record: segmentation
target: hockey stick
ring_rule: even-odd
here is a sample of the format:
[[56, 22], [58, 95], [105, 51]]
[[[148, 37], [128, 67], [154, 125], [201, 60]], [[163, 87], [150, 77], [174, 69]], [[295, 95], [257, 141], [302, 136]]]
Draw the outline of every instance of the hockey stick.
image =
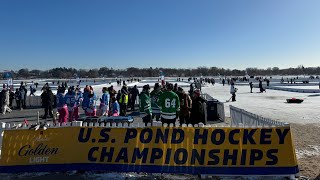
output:
[[229, 100], [226, 100], [226, 102], [228, 102], [232, 99], [232, 95]]

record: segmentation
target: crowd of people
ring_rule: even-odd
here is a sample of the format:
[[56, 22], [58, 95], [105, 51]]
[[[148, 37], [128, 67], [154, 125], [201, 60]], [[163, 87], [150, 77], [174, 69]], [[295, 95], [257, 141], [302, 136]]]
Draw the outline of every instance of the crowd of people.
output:
[[82, 108], [86, 116], [126, 116], [128, 110], [135, 111], [135, 105], [139, 95], [139, 111], [144, 123], [146, 124], [155, 120], [164, 123], [174, 123], [179, 119], [180, 123], [195, 124], [201, 122], [205, 123], [205, 116], [203, 106], [203, 104], [207, 101], [201, 97], [199, 89], [194, 89], [191, 96], [176, 84], [167, 83], [165, 86], [161, 86], [159, 83], [155, 83], [154, 88], [150, 93], [150, 85], [144, 85], [141, 94], [136, 86], [129, 88], [124, 84], [118, 92], [114, 89], [112, 85], [109, 87], [103, 87], [99, 105], [97, 105], [98, 99], [94, 91], [92, 86], [86, 86], [82, 92], [79, 86], [75, 87], [74, 86], [66, 87], [62, 85], [58, 87], [56, 97], [54, 97], [51, 88], [47, 85], [44, 86], [43, 91], [41, 95], [44, 111], [43, 119], [54, 116], [53, 111], [53, 106], [56, 105], [57, 111], [59, 114], [58, 123], [64, 123], [73, 121], [79, 119], [80, 110], [78, 109]]
[[171, 123], [175, 124], [178, 119], [181, 124], [197, 124], [201, 122], [205, 124], [205, 116], [203, 107], [203, 103], [207, 101], [200, 96], [200, 90], [198, 89], [193, 90], [193, 95], [191, 96], [187, 93], [180, 87], [176, 84], [167, 83], [163, 88], [159, 83], [155, 83], [153, 91], [150, 92], [150, 85], [144, 85], [142, 91], [139, 96], [139, 107], [141, 116], [145, 124], [150, 123], [154, 120], [159, 121], [163, 123]]
[[3, 87], [1, 92], [0, 93], [0, 112], [2, 112], [2, 114], [10, 113], [12, 111], [13, 107], [13, 102], [15, 99], [16, 103], [17, 109], [21, 109], [21, 110], [26, 108], [26, 105], [27, 89], [22, 81], [20, 87], [15, 90], [17, 91], [14, 91], [13, 86], [8, 86], [8, 84], [3, 84]]
[[94, 91], [92, 86], [86, 86], [82, 92], [79, 86], [76, 87], [72, 86], [69, 87], [64, 84], [58, 86], [55, 98], [51, 89], [47, 83], [42, 89], [43, 93], [41, 95], [42, 105], [44, 109], [44, 114], [42, 118], [45, 119], [49, 117], [52, 118], [53, 116], [53, 108], [55, 105], [59, 114], [58, 123], [64, 123], [73, 121], [79, 119], [79, 115], [80, 113], [79, 108], [82, 108], [86, 116], [126, 116], [128, 108], [134, 110], [135, 102], [139, 93], [139, 91], [136, 86], [129, 88], [124, 84], [121, 89], [117, 93], [112, 85], [109, 87], [103, 87], [99, 105], [97, 105], [98, 99]]

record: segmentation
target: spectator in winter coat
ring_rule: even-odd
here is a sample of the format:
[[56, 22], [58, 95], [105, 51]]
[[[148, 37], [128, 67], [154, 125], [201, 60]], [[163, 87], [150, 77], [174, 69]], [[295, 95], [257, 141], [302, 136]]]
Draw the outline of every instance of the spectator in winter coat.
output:
[[26, 104], [27, 90], [25, 86], [24, 87], [23, 82], [21, 82], [20, 90], [21, 98], [20, 96], [22, 107], [23, 108], [25, 109], [26, 108]]
[[18, 88], [17, 88], [15, 93], [15, 97], [17, 108], [18, 109], [22, 108], [21, 107], [20, 98], [20, 92]]
[[194, 97], [193, 95], [192, 102], [191, 114], [190, 121], [192, 125], [196, 124], [201, 123], [199, 122], [205, 123], [205, 114], [203, 107], [203, 103], [204, 103], [207, 101], [201, 97], [200, 94], [200, 90], [196, 89], [194, 92]]
[[138, 95], [139, 95], [139, 91], [136, 85], [131, 89], [131, 93], [130, 106], [131, 110], [134, 111], [135, 102]]
[[26, 98], [24, 94], [25, 94], [25, 88], [21, 88], [21, 86], [19, 90], [20, 94], [20, 97], [21, 109], [25, 108], [24, 103], [25, 105]]
[[53, 108], [54, 96], [52, 92], [48, 86], [46, 89], [44, 89], [41, 95], [42, 103], [44, 110], [44, 114], [42, 118], [45, 119], [49, 116], [48, 115], [51, 117], [53, 117], [53, 113], [52, 112]]
[[190, 122], [190, 112], [192, 105], [192, 101], [189, 95], [180, 87], [178, 87], [178, 94], [180, 101], [180, 113], [179, 115], [180, 125], [185, 124], [189, 124]]
[[110, 96], [108, 91], [106, 87], [103, 87], [102, 92], [103, 94], [101, 98], [100, 99], [100, 105], [99, 110], [100, 108], [100, 114], [103, 116], [107, 116], [108, 114], [109, 108]]
[[2, 107], [2, 113], [5, 114], [7, 112], [11, 113], [10, 112], [12, 111], [10, 107], [9, 108], [9, 103], [10, 95], [9, 90], [6, 88], [2, 90], [2, 98], [3, 102]]
[[194, 83], [192, 83], [191, 85], [190, 83], [190, 88], [189, 93], [191, 97], [193, 97], [194, 91]]
[[121, 90], [121, 94], [119, 102], [120, 106], [120, 116], [126, 116], [128, 103], [128, 93], [129, 95], [127, 88], [128, 87], [124, 85]]
[[120, 107], [118, 102], [117, 101], [115, 97], [112, 97], [112, 98], [111, 102], [112, 100], [111, 110], [109, 114], [111, 116], [119, 116], [120, 111]]
[[178, 86], [176, 82], [174, 85], [173, 92], [177, 94], [178, 94]]
[[118, 90], [117, 94], [116, 92], [116, 100], [119, 101], [121, 97], [121, 90]]

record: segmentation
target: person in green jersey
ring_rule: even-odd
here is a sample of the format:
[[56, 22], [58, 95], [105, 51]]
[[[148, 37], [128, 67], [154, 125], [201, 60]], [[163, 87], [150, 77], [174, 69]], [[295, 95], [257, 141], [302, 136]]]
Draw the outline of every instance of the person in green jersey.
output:
[[140, 115], [142, 118], [146, 126], [147, 124], [147, 123], [151, 122], [152, 118], [151, 119], [152, 115], [151, 103], [150, 94], [150, 88], [148, 84], [143, 86], [143, 89], [139, 96], [139, 105]]
[[151, 99], [152, 115], [152, 119], [156, 118], [156, 121], [159, 121], [160, 119], [160, 108], [158, 104], [157, 103], [159, 97], [162, 93], [161, 88], [159, 83], [155, 83], [154, 88], [154, 89], [151, 93], [150, 95]]
[[159, 105], [161, 112], [161, 120], [163, 124], [166, 123], [175, 123], [177, 116], [178, 113], [179, 115], [180, 107], [180, 101], [178, 95], [172, 91], [173, 89], [173, 84], [169, 83], [166, 88], [167, 90], [162, 93], [159, 97], [158, 102], [157, 104]]

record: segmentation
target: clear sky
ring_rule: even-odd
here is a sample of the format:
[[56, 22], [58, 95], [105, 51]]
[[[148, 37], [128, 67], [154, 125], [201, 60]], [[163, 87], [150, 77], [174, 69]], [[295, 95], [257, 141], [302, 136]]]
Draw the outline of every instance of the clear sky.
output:
[[8, 69], [16, 70], [21, 68], [38, 69], [47, 69], [55, 67], [96, 68], [104, 66], [116, 68], [139, 67], [157, 67], [190, 68], [202, 66], [210, 67], [214, 66], [235, 69], [244, 69], [248, 67], [268, 68], [276, 66], [282, 68], [304, 66], [320, 66], [320, 0], [175, 0], [14, 0], [0, 0], [0, 71]]

